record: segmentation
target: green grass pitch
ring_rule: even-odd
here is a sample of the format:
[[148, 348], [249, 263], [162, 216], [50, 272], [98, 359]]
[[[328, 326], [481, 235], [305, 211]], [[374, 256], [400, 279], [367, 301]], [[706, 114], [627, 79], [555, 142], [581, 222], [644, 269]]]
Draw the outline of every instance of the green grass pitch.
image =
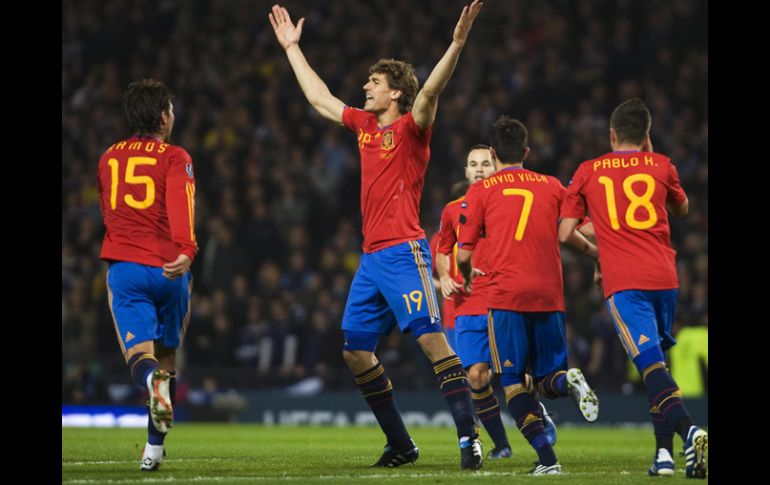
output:
[[[157, 472], [139, 472], [139, 460], [147, 432], [142, 429], [88, 429], [62, 428], [62, 484], [214, 484], [279, 483], [372, 484], [376, 483], [431, 484], [473, 483], [508, 484], [513, 480], [519, 483], [586, 485], [649, 483], [665, 480], [666, 484], [684, 482], [684, 458], [678, 455], [682, 442], [675, 437], [676, 472], [673, 478], [648, 478], [646, 471], [651, 462], [654, 442], [651, 430], [583, 426], [559, 428], [558, 441], [555, 450], [565, 473], [560, 476], [526, 476], [537, 456], [517, 431], [508, 429], [514, 455], [511, 459], [484, 461], [483, 469], [476, 472], [460, 471], [455, 432], [448, 428], [414, 428], [409, 431], [420, 449], [419, 463], [394, 469], [372, 468], [367, 466], [378, 458], [384, 444], [384, 437], [378, 428], [288, 427], [269, 427], [247, 424], [202, 424], [180, 423], [172, 431], [166, 441], [167, 459]], [[482, 432], [485, 455], [492, 446], [491, 440]]]

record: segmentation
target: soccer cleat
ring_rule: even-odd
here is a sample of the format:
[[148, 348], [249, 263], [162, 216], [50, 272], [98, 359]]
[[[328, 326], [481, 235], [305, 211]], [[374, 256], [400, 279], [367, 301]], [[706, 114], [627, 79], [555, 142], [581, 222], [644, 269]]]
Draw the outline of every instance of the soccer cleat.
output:
[[512, 457], [512, 449], [508, 446], [501, 447], [496, 447], [491, 450], [487, 455], [488, 459], [495, 459], [508, 458]]
[[173, 425], [173, 411], [169, 391], [170, 375], [166, 370], [158, 369], [148, 376], [149, 404], [149, 409], [150, 417], [155, 428], [162, 433], [167, 433]]
[[143, 449], [142, 458], [140, 464], [140, 471], [157, 471], [162, 463], [166, 453], [162, 445], [153, 445], [146, 443]]
[[409, 463], [415, 463], [419, 456], [419, 451], [414, 442], [410, 440], [411, 447], [398, 451], [394, 450], [389, 444], [385, 445], [383, 453], [377, 462], [371, 465], [373, 467], [397, 467]]
[[586, 420], [593, 423], [598, 418], [599, 406], [599, 401], [595, 393], [588, 385], [580, 369], [572, 368], [567, 371], [567, 381], [568, 387], [580, 410]]
[[648, 476], [670, 476], [674, 474], [675, 463], [669, 452], [665, 448], [661, 448], [657, 451], [652, 464], [648, 470]]
[[562, 467], [558, 462], [553, 465], [549, 466], [542, 465], [538, 462], [534, 462], [534, 467], [530, 470], [529, 474], [534, 475], [555, 475], [562, 474]]
[[706, 457], [706, 453], [708, 445], [708, 436], [706, 432], [696, 426], [691, 426], [684, 444], [684, 453], [686, 461], [685, 478], [696, 478], [705, 479], [707, 475]]
[[554, 423], [550, 416], [547, 412], [544, 405], [541, 401], [540, 404], [541, 410], [544, 417], [544, 430], [547, 439], [549, 443], [552, 447], [556, 444], [557, 438], [557, 431]]
[[476, 438], [468, 439], [460, 443], [461, 459], [461, 468], [466, 469], [475, 470], [480, 469], [483, 463], [483, 450], [481, 442], [476, 435]]

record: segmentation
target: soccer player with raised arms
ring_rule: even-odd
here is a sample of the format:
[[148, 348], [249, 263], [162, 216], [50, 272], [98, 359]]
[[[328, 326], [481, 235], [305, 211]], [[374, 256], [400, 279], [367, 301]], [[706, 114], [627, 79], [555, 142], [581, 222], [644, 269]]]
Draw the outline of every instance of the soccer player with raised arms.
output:
[[269, 17], [277, 39], [284, 50], [302, 90], [309, 102], [324, 118], [343, 125], [357, 136], [361, 160], [361, 207], [364, 241], [361, 262], [351, 285], [342, 323], [345, 341], [343, 355], [361, 391], [387, 438], [384, 452], [374, 466], [395, 467], [418, 460], [418, 448], [410, 438], [394, 400], [393, 386], [374, 352], [381, 335], [389, 333], [396, 324], [402, 332], [411, 332], [432, 363], [442, 393], [453, 415], [459, 441], [462, 469], [477, 469], [482, 466], [483, 453], [474, 420], [474, 411], [465, 369], [449, 345], [441, 327], [438, 304], [431, 278], [431, 263], [429, 247], [419, 223], [419, 205], [430, 153], [429, 145], [439, 97], [452, 75], [471, 28], [483, 5], [479, 0], [464, 7], [453, 33], [452, 42], [418, 92], [418, 81], [412, 66], [400, 60], [382, 59], [370, 67], [369, 76], [363, 87], [365, 101], [363, 109], [351, 108], [334, 96], [306, 60], [299, 46], [304, 17], [295, 26], [285, 8], [275, 4]]
[[[475, 275], [471, 260], [483, 234], [489, 257], [486, 296], [490, 353], [494, 372], [500, 374], [508, 408], [522, 434], [538, 454], [538, 461], [531, 471], [533, 475], [561, 474], [561, 468], [544, 428], [544, 414], [533, 392], [536, 384], [540, 394], [551, 399], [572, 395], [576, 400], [586, 420], [593, 421], [598, 417], [598, 400], [578, 368], [569, 369], [564, 314], [564, 293], [557, 221], [565, 190], [558, 179], [523, 168], [523, 163], [529, 153], [527, 129], [520, 121], [501, 115], [490, 130], [491, 154], [498, 169], [496, 173], [471, 185], [465, 197], [459, 219], [457, 263], [464, 279], [464, 290], [472, 293]], [[596, 258], [596, 247], [578, 232], [567, 243]], [[534, 380], [526, 375], [529, 366]]]
[[189, 321], [192, 278], [189, 268], [198, 250], [194, 232], [194, 205], [195, 183], [191, 157], [183, 148], [168, 143], [174, 125], [173, 94], [163, 83], [153, 80], [140, 80], [129, 85], [123, 96], [125, 115], [131, 136], [110, 146], [99, 159], [97, 184], [100, 208], [106, 229], [100, 257], [108, 263], [107, 286], [110, 306], [120, 347], [136, 384], [149, 390], [148, 440], [144, 448], [140, 468], [144, 472], [157, 470], [164, 458], [163, 442], [173, 423], [173, 404], [175, 400], [175, 370], [176, 350], [182, 343]]
[[610, 141], [612, 152], [582, 163], [577, 169], [567, 190], [559, 232], [562, 242], [573, 236], [576, 224], [588, 210], [593, 220], [600, 257], [604, 296], [622, 346], [640, 374], [647, 390], [656, 441], [656, 449], [652, 465], [647, 472], [653, 476], [674, 474], [673, 445], [674, 431], [683, 439], [686, 462], [685, 477], [690, 478], [705, 478], [707, 473], [706, 463], [707, 433], [694, 424], [683, 402], [681, 392], [667, 368], [664, 352], [676, 343], [671, 333], [677, 299], [678, 279], [674, 251], [671, 245], [667, 210], [680, 218], [688, 213], [688, 199], [681, 185], [676, 168], [668, 157], [653, 152], [650, 136], [651, 115], [643, 101], [633, 97], [617, 106], [610, 118]]

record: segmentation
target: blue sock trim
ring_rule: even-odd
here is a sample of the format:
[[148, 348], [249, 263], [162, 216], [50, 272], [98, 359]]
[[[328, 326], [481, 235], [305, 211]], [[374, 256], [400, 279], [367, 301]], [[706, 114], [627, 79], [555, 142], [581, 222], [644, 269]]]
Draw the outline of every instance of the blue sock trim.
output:
[[133, 355], [127, 363], [129, 370], [134, 381], [140, 388], [145, 389], [147, 388], [147, 376], [158, 368], [158, 362], [156, 358], [150, 354], [141, 352]]
[[431, 317], [423, 317], [416, 319], [409, 322], [409, 327], [413, 334], [416, 339], [423, 335], [429, 333], [442, 332], [443, 330], [440, 321], [436, 322], [435, 323]]
[[640, 353], [633, 361], [640, 375], [642, 374], [647, 367], [658, 362], [667, 362], [660, 346], [654, 346]]
[[357, 331], [343, 330], [344, 338], [344, 350], [350, 351], [359, 350], [374, 352], [378, 343], [380, 337], [380, 333], [371, 332]]

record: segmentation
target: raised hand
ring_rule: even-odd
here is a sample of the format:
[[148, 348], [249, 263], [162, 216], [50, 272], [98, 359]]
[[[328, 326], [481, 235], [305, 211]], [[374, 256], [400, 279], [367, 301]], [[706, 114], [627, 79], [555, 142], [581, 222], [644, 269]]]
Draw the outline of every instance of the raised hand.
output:
[[464, 45], [467, 39], [470, 30], [483, 5], [483, 3], [478, 0], [474, 0], [471, 4], [464, 7], [459, 20], [455, 28], [453, 35], [453, 41], [461, 45]]
[[269, 19], [271, 23], [278, 41], [284, 49], [288, 49], [289, 47], [298, 43], [300, 39], [305, 18], [300, 18], [296, 26], [292, 22], [287, 9], [277, 4], [272, 6], [272, 13], [269, 14]]

